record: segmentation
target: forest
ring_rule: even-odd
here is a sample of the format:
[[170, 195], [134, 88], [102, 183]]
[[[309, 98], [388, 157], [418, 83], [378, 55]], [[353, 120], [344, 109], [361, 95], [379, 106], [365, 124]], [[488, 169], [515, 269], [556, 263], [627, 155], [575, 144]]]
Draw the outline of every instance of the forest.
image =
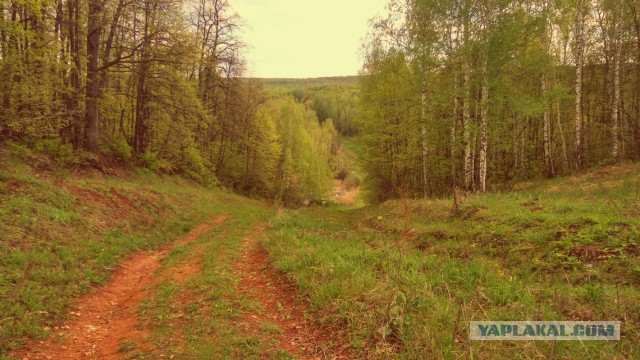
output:
[[640, 157], [640, 25], [637, 1], [580, 0], [564, 1], [541, 0], [513, 1], [490, 0], [482, 1], [398, 1], [388, 2], [387, 14], [374, 20], [364, 46], [366, 57], [362, 73], [362, 138], [370, 150], [365, 159], [369, 173], [373, 174], [372, 197], [380, 200], [403, 196], [440, 196], [452, 193], [454, 188], [481, 192], [526, 179], [561, 176], [602, 164], [614, 164], [626, 160], [637, 161]]
[[[77, 150], [110, 155], [162, 172], [179, 172], [208, 185], [221, 184], [244, 193], [298, 205], [302, 199], [321, 198], [331, 176], [326, 166], [338, 152], [338, 136], [362, 135], [365, 169], [370, 174], [369, 199], [376, 201], [397, 197], [436, 197], [451, 194], [455, 188], [482, 192], [526, 179], [564, 175], [599, 165], [640, 158], [640, 22], [635, 1], [577, 0], [572, 2], [534, 1], [389, 1], [386, 14], [372, 20], [370, 31], [362, 46], [365, 59], [360, 78], [338, 78], [293, 85], [278, 79], [263, 81], [245, 77], [244, 43], [241, 38], [242, 19], [226, 0], [70, 1], [3, 1], [0, 31], [1, 110], [0, 131], [2, 137], [52, 149], [61, 156]], [[274, 101], [264, 85], [283, 99]], [[302, 165], [304, 156], [319, 157]], [[295, 128], [285, 125], [293, 120]]]
[[273, 96], [266, 91], [260, 80], [246, 78], [243, 51], [245, 47], [239, 35], [242, 21], [226, 0], [177, 1], [173, 0], [125, 1], [36, 0], [32, 1], [3, 1], [0, 26], [0, 68], [1, 84], [0, 132], [2, 138], [49, 151], [66, 162], [97, 162], [97, 153], [164, 173], [179, 173], [208, 186], [222, 185], [248, 195], [266, 198], [294, 206], [311, 199], [320, 199], [328, 192], [338, 153], [337, 125], [349, 133], [355, 132], [350, 121], [357, 97], [348, 89], [347, 105], [337, 107], [327, 99], [327, 109], [322, 108], [324, 100], [316, 100], [317, 113], [288, 91]]
[[[264, 20], [267, 8], [285, 3], [247, 0], [0, 0], [0, 359], [509, 359], [640, 359], [640, 14], [640, 0], [387, 0], [363, 30], [355, 53], [362, 57], [351, 75], [331, 74], [318, 78], [259, 77], [255, 74], [249, 30], [253, 25], [237, 9], [252, 10]], [[519, 341], [481, 341], [471, 338], [472, 323], [482, 321], [614, 322], [617, 341], [548, 338]], [[285, 12], [267, 22], [291, 34], [270, 41], [295, 46], [301, 57], [286, 58], [281, 52], [263, 62], [298, 71], [303, 55], [313, 55], [319, 63], [348, 62], [347, 55], [321, 43], [328, 29], [301, 28], [321, 16], [290, 0], [296, 16]], [[352, 0], [339, 6], [327, 0], [317, 10], [353, 12], [354, 25], [374, 0]], [[343, 30], [345, 44], [350, 28], [335, 17], [321, 23]], [[303, 53], [300, 41], [309, 41], [321, 55]]]

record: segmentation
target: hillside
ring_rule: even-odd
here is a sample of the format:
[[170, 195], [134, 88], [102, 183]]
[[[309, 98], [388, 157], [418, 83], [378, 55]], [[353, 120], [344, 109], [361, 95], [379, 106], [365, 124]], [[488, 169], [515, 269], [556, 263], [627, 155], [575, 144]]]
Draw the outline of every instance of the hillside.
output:
[[[341, 358], [458, 358], [510, 358], [515, 350], [524, 358], [582, 358], [588, 355], [609, 358], [633, 358], [638, 356], [640, 313], [636, 305], [640, 300], [640, 165], [626, 165], [602, 168], [586, 174], [538, 183], [517, 183], [512, 192], [477, 195], [458, 199], [459, 209], [452, 212], [452, 200], [395, 200], [371, 207], [333, 205], [288, 211], [219, 190], [207, 189], [181, 177], [160, 175], [115, 163], [103, 165], [103, 171], [87, 168], [68, 169], [38, 153], [5, 149], [0, 152], [1, 300], [2, 331], [0, 353], [21, 357], [76, 358], [78, 352], [102, 358], [144, 358], [166, 356], [177, 358], [313, 358], [319, 354]], [[489, 319], [622, 320], [622, 342], [468, 342], [468, 321]]]
[[[462, 358], [511, 359], [516, 352], [521, 359], [548, 358], [578, 359], [587, 357], [630, 359], [640, 357], [640, 290], [640, 165], [625, 165], [598, 169], [586, 174], [542, 182], [518, 183], [512, 192], [477, 195], [459, 199], [458, 211], [452, 211], [453, 200], [392, 200], [379, 205], [348, 211], [338, 208], [320, 208], [289, 212], [277, 221], [265, 241], [276, 267], [286, 273], [309, 299], [316, 319], [323, 324], [339, 325], [348, 331], [351, 344], [366, 358]], [[472, 342], [468, 340], [469, 322], [475, 320], [591, 320], [597, 319], [618, 320], [622, 322], [621, 342], [531, 341], [501, 342]]]
[[[31, 350], [40, 338], [60, 341], [73, 338], [72, 332], [107, 327], [102, 322], [120, 312], [117, 307], [107, 309], [103, 321], [92, 318], [99, 313], [88, 310], [86, 296], [103, 293], [103, 289], [122, 279], [122, 264], [127, 258], [124, 269], [137, 264], [141, 259], [152, 260], [144, 255], [164, 253], [159, 259], [162, 266], [153, 271], [146, 269], [156, 280], [146, 283], [153, 290], [138, 298], [132, 305], [133, 317], [140, 316], [133, 324], [153, 319], [149, 311], [171, 311], [167, 308], [144, 306], [160, 292], [166, 296], [166, 286], [181, 283], [173, 278], [159, 281], [154, 277], [169, 273], [173, 264], [183, 264], [186, 256], [197, 263], [201, 262], [189, 252], [199, 247], [200, 259], [207, 254], [206, 261], [213, 262], [201, 268], [218, 273], [224, 269], [217, 264], [221, 248], [228, 252], [227, 256], [237, 256], [239, 242], [255, 223], [275, 212], [269, 206], [219, 190], [207, 189], [191, 181], [175, 176], [161, 176], [144, 169], [133, 169], [116, 162], [102, 167], [109, 175], [91, 168], [70, 168], [59, 165], [48, 157], [19, 147], [11, 151], [0, 149], [0, 299], [0, 354], [5, 358], [7, 351], [25, 346], [25, 339], [31, 338]], [[117, 353], [128, 356], [139, 350], [127, 337], [132, 333], [113, 331]], [[223, 215], [226, 220], [220, 227], [211, 225], [169, 248], [168, 244], [197, 225]], [[104, 341], [82, 344], [89, 348], [77, 353], [62, 352], [61, 348], [43, 355], [58, 358], [75, 358], [104, 345]], [[222, 283], [210, 284], [216, 279], [209, 277], [194, 290], [203, 295], [210, 292], [219, 292]], [[80, 324], [81, 330], [71, 328], [68, 323], [82, 313], [96, 321]], [[142, 284], [135, 281], [111, 293], [134, 290], [143, 291]], [[201, 246], [220, 237], [224, 240], [207, 250]], [[145, 276], [145, 268], [139, 269], [135, 276]], [[226, 286], [235, 286], [234, 278], [230, 277]], [[127, 298], [122, 303], [130, 303], [134, 298]], [[195, 287], [194, 282], [187, 282], [189, 288]], [[232, 230], [234, 234], [221, 235]], [[167, 347], [163, 352], [172, 353]]]
[[284, 88], [302, 88], [326, 86], [353, 85], [358, 85], [360, 80], [359, 76], [347, 76], [343, 77], [333, 77], [311, 78], [268, 78], [258, 79], [261, 81], [268, 87], [277, 88], [279, 87]]

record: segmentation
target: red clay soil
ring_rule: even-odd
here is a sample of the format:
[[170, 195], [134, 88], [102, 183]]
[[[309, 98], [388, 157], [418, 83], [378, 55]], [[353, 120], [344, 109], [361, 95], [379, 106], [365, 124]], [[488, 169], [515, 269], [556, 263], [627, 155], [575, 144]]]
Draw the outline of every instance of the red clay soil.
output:
[[346, 191], [346, 193], [344, 194], [340, 200], [341, 204], [346, 205], [351, 205], [355, 204], [356, 199], [360, 193], [360, 187], [356, 187], [354, 188]]
[[171, 250], [178, 246], [192, 242], [222, 223], [226, 220], [226, 216], [217, 216], [206, 222], [192, 229], [189, 233], [166, 245], [159, 251], [150, 253], [145, 251], [138, 252], [125, 261], [108, 282], [80, 298], [70, 306], [69, 319], [62, 325], [54, 328], [55, 335], [45, 341], [31, 340], [24, 349], [17, 351], [14, 355], [22, 359], [116, 359], [121, 357], [118, 351], [122, 344], [134, 342], [139, 345], [139, 349], [145, 349], [149, 334], [148, 330], [140, 328], [137, 313], [139, 306], [147, 294], [149, 287], [155, 283], [153, 275], [160, 266], [160, 260]]
[[274, 332], [270, 335], [279, 343], [279, 350], [283, 350], [301, 359], [353, 359], [348, 346], [337, 346], [328, 354], [324, 352], [332, 339], [333, 330], [316, 326], [308, 323], [304, 315], [308, 310], [307, 304], [296, 298], [297, 290], [293, 284], [281, 273], [276, 271], [270, 267], [268, 253], [260, 246], [258, 239], [264, 228], [256, 227], [250, 236], [246, 237], [243, 242], [243, 253], [235, 267], [241, 277], [239, 294], [259, 301], [261, 310], [247, 310], [243, 315], [243, 324], [247, 326], [248, 331], [255, 334], [263, 332], [259, 324], [268, 323], [277, 325], [281, 332]]
[[176, 283], [181, 284], [192, 278], [201, 272], [203, 264], [203, 253], [209, 244], [205, 243], [198, 246], [193, 249], [188, 260], [172, 268], [168, 273], [163, 276], [163, 279], [167, 278]]
[[346, 185], [344, 180], [335, 180], [334, 184], [333, 197], [336, 202], [343, 205], [349, 206], [355, 204], [356, 199], [360, 193], [360, 187], [350, 188], [352, 189], [347, 189]]

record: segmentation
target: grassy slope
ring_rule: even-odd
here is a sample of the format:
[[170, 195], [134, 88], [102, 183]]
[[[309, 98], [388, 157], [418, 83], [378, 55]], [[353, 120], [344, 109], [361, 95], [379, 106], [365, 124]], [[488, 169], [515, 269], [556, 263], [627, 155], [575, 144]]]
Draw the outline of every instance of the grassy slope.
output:
[[[283, 359], [290, 358], [284, 353], [280, 353], [272, 342], [268, 332], [259, 335], [248, 330], [242, 319], [245, 309], [260, 307], [255, 299], [248, 299], [238, 295], [240, 277], [233, 265], [241, 254], [241, 244], [244, 237], [250, 234], [255, 226], [274, 216], [273, 208], [240, 198], [228, 200], [228, 220], [211, 233], [204, 236], [197, 241], [174, 249], [163, 261], [163, 265], [156, 276], [165, 279], [152, 287], [150, 295], [142, 306], [140, 314], [144, 327], [152, 330], [152, 349], [136, 350], [136, 344], [130, 344], [131, 349], [123, 348], [123, 354], [128, 358], [143, 358], [156, 359], [161, 354], [167, 357], [182, 359], [219, 359], [234, 358], [238, 359], [266, 357]], [[170, 276], [172, 269], [194, 259], [202, 265], [201, 269], [194, 277], [181, 281]], [[203, 249], [199, 255], [197, 248]]]
[[[391, 201], [378, 206], [346, 211], [326, 208], [290, 212], [275, 222], [264, 240], [276, 267], [285, 272], [311, 300], [316, 321], [344, 326], [352, 344], [368, 358], [386, 358], [393, 354], [399, 358], [640, 358], [640, 165], [603, 169], [581, 176], [520, 185], [513, 193], [480, 195], [469, 198], [458, 214], [451, 215], [451, 201]], [[468, 342], [468, 323], [472, 320], [622, 320], [622, 342]]]
[[24, 149], [18, 152], [0, 149], [0, 300], [0, 355], [21, 345], [26, 337], [44, 337], [50, 335], [53, 327], [64, 318], [63, 308], [75, 297], [90, 290], [91, 286], [106, 281], [121, 259], [132, 251], [140, 249], [153, 249], [187, 231], [193, 226], [217, 214], [229, 214], [235, 224], [252, 219], [271, 210], [265, 205], [217, 190], [205, 189], [181, 178], [160, 176], [141, 170], [118, 177], [108, 177], [96, 172], [86, 171], [82, 174], [58, 167], [44, 156], [33, 154]]
[[[640, 267], [639, 263], [640, 165], [609, 168], [578, 177], [549, 181], [542, 184], [522, 184], [515, 193], [491, 194], [470, 198], [457, 215], [450, 214], [450, 201], [395, 201], [363, 209], [319, 208], [275, 214], [269, 206], [227, 193], [205, 189], [177, 177], [161, 177], [142, 171], [122, 177], [107, 177], [94, 173], [80, 175], [53, 166], [48, 160], [31, 154], [0, 153], [0, 353], [20, 345], [25, 336], [44, 337], [64, 317], [63, 308], [72, 298], [105, 281], [123, 256], [137, 249], [153, 249], [213, 215], [223, 213], [230, 215], [227, 222], [210, 234], [171, 252], [158, 276], [193, 257], [197, 249], [202, 249], [202, 272], [183, 283], [169, 277], [155, 285], [140, 311], [142, 323], [152, 330], [152, 348], [125, 343], [121, 345], [124, 358], [153, 358], [160, 354], [184, 358], [244, 358], [253, 357], [288, 358], [272, 344], [268, 333], [247, 336], [241, 320], [243, 309], [256, 307], [255, 301], [236, 295], [239, 279], [233, 268], [241, 240], [256, 223], [273, 219], [264, 239], [276, 266], [287, 273], [311, 301], [315, 321], [345, 329], [345, 336], [368, 358], [385, 358], [392, 354], [400, 358], [490, 358], [605, 357], [640, 358], [637, 344], [640, 340]], [[614, 343], [542, 342], [470, 343], [467, 339], [468, 321], [487, 319], [602, 319], [623, 321], [623, 341]]]

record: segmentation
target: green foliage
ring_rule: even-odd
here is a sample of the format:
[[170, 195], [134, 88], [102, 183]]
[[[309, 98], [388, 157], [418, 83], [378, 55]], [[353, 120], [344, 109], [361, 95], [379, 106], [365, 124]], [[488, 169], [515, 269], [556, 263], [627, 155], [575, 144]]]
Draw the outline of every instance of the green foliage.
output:
[[[57, 1], [11, 1], [0, 13], [0, 77], [7, 80], [0, 84], [0, 136], [29, 146], [25, 151], [44, 152], [63, 164], [94, 163], [98, 154], [84, 160], [83, 148], [163, 173], [179, 173], [206, 186], [222, 185], [246, 194], [274, 199], [295, 207], [309, 199], [322, 199], [329, 188], [330, 171], [334, 170], [337, 136], [336, 125], [348, 132], [354, 132], [352, 123], [358, 100], [354, 78], [335, 81], [327, 80], [296, 102], [291, 94], [269, 101], [260, 81], [243, 77], [242, 45], [238, 38], [239, 19], [226, 1], [202, 2], [185, 13], [178, 1], [152, 0], [153, 6], [141, 7], [134, 2], [116, 2], [90, 7], [86, 1], [59, 7]], [[147, 34], [138, 34], [132, 19], [141, 23]], [[83, 35], [88, 29], [91, 39], [85, 52]], [[316, 113], [302, 103], [315, 103]], [[225, 22], [223, 27], [214, 26], [213, 22]], [[110, 20], [105, 22], [93, 21], [98, 17]], [[206, 16], [215, 13], [215, 20]]]
[[208, 166], [196, 148], [190, 147], [184, 150], [182, 161], [180, 167], [186, 176], [206, 186], [214, 186], [218, 184], [214, 174], [211, 170], [211, 166]]
[[264, 79], [266, 86], [272, 91], [280, 94], [293, 95], [296, 100], [315, 112], [320, 122], [331, 120], [337, 131], [344, 136], [353, 136], [358, 134], [359, 130], [357, 121], [360, 108], [360, 91], [357, 77], [338, 77], [334, 78], [302, 79]]
[[140, 165], [147, 169], [152, 170], [157, 170], [159, 166], [158, 163], [157, 155], [149, 151], [139, 155], [138, 158]]
[[[459, 3], [426, 0], [410, 2], [389, 1], [386, 14], [372, 22], [369, 36], [365, 42], [365, 61], [362, 72], [360, 126], [365, 151], [363, 158], [370, 198], [379, 201], [396, 197], [441, 196], [450, 195], [455, 187], [465, 187], [471, 191], [484, 191], [517, 181], [570, 174], [574, 171], [626, 159], [639, 160], [637, 120], [618, 124], [618, 105], [632, 119], [639, 118], [640, 107], [627, 105], [637, 99], [639, 71], [629, 71], [640, 55], [630, 44], [639, 34], [630, 35], [637, 16], [624, 13], [620, 2], [538, 2], [525, 4], [512, 1], [477, 2], [467, 1]], [[576, 23], [580, 18], [575, 16], [578, 4], [584, 4], [585, 41], [590, 45], [583, 55], [585, 60], [582, 79], [577, 82], [582, 87], [583, 103], [576, 108]], [[631, 144], [615, 158], [613, 149], [618, 142]], [[616, 63], [624, 70], [615, 75]], [[582, 150], [577, 144], [590, 144]]]
[[416, 170], [417, 165], [421, 163], [421, 152], [419, 115], [418, 106], [407, 109], [408, 105], [404, 102], [415, 102], [419, 100], [403, 80], [411, 76], [404, 54], [392, 50], [388, 54], [376, 54], [377, 58], [371, 60], [369, 66], [378, 70], [372, 70], [372, 75], [363, 77], [362, 82], [363, 101], [362, 122], [362, 142], [365, 148], [362, 160], [365, 172], [369, 175], [365, 188], [371, 200], [377, 201], [395, 197], [420, 194], [422, 186], [420, 177], [421, 173]]
[[105, 155], [114, 157], [120, 160], [127, 161], [132, 158], [132, 151], [131, 147], [125, 139], [121, 136], [117, 136], [114, 138], [107, 142], [102, 144], [102, 151]]
[[282, 150], [276, 183], [276, 190], [277, 198], [286, 204], [295, 205], [301, 205], [305, 200], [316, 199], [322, 199], [329, 190], [329, 181], [331, 177], [329, 162], [331, 155], [331, 146], [336, 135], [332, 127], [320, 125], [313, 111], [305, 109], [304, 105], [298, 103], [290, 96], [272, 101], [271, 106], [275, 117]]

